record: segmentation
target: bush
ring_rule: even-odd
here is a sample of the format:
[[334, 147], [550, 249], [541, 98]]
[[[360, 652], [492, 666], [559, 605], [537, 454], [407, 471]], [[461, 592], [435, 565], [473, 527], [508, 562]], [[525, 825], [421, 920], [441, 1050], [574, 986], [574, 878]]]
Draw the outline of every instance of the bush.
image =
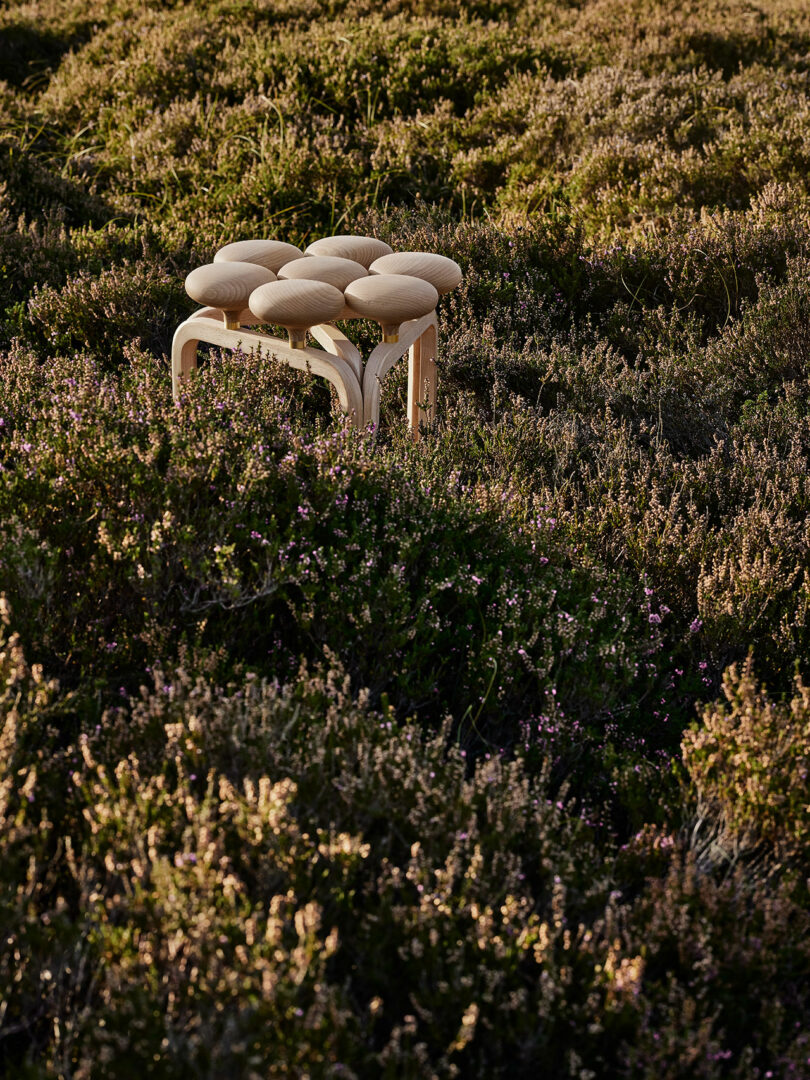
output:
[[723, 689], [727, 704], [717, 704], [703, 710], [702, 723], [684, 734], [683, 761], [696, 792], [701, 829], [701, 842], [710, 846], [711, 854], [730, 859], [757, 853], [768, 867], [779, 869], [785, 863], [805, 872], [810, 865], [810, 829], [808, 813], [807, 777], [810, 766], [810, 692], [799, 678], [796, 683], [796, 693], [789, 703], [773, 702], [756, 682], [750, 657], [741, 672], [734, 666], [724, 676]]
[[[15, 642], [6, 638], [4, 717], [2, 875], [9, 957], [25, 955], [26, 963], [3, 981], [0, 1028], [6, 1069], [40, 1068], [42, 1075], [131, 1077], [146, 1066], [155, 1076], [280, 1075], [307, 1070], [335, 1076], [526, 1076], [545, 1066], [561, 1076], [747, 1076], [777, 1065], [801, 1077], [806, 1046], [800, 1023], [807, 1005], [807, 916], [786, 897], [699, 872], [671, 833], [647, 827], [617, 854], [606, 850], [561, 791], [552, 797], [546, 776], [532, 777], [523, 762], [494, 755], [472, 767], [449, 738], [450, 724], [433, 734], [370, 708], [365, 691], [355, 696], [341, 668], [298, 673], [284, 686], [250, 677], [222, 691], [191, 668], [153, 672], [152, 685], [102, 717], [84, 718], [74, 742], [61, 741], [43, 722], [47, 699], [41, 674], [28, 670]], [[13, 783], [37, 730], [45, 753]]]
[[[131, 352], [132, 374], [104, 378], [81, 357], [38, 368], [23, 351], [9, 357], [5, 369], [4, 456], [0, 487], [4, 524], [0, 541], [0, 585], [8, 594], [30, 648], [54, 665], [69, 656], [64, 672], [69, 679], [122, 678], [185, 640], [224, 649], [229, 659], [284, 678], [301, 655], [317, 658], [327, 646], [375, 697], [388, 692], [401, 716], [415, 712], [435, 721], [447, 710], [465, 719], [466, 736], [513, 743], [525, 718], [595, 724], [619, 703], [627, 685], [656, 676], [659, 635], [649, 616], [645, 597], [614, 571], [564, 557], [555, 544], [554, 518], [540, 514], [517, 535], [499, 524], [495, 511], [477, 510], [464, 488], [453, 482], [427, 489], [401, 475], [395, 452], [380, 459], [370, 441], [343, 432], [295, 434], [286, 416], [291, 388], [308, 382], [305, 375], [285, 386], [286, 372], [257, 356], [227, 356], [198, 377], [192, 393], [178, 405], [172, 404], [165, 370]], [[53, 613], [45, 626], [34, 615], [44, 607]]]
[[27, 306], [27, 318], [24, 329], [25, 336], [56, 354], [63, 354], [86, 348], [98, 354], [103, 367], [118, 367], [129, 342], [151, 349], [158, 354], [169, 354], [173, 330], [188, 314], [191, 306], [175, 274], [146, 262], [130, 265], [125, 261], [120, 267], [104, 270], [97, 276], [82, 272], [60, 288], [49, 286], [36, 289]]
[[[808, 641], [810, 460], [808, 322], [807, 62], [810, 28], [806, 4], [599, 2], [280, 0], [276, 3], [39, 0], [0, 9], [0, 263], [0, 581], [19, 636], [0, 634], [0, 1072], [13, 1076], [498, 1076], [808, 1078], [809, 965], [803, 789]], [[374, 232], [401, 249], [437, 249], [462, 264], [463, 284], [443, 301], [438, 415], [414, 444], [401, 425], [405, 365], [386, 384], [376, 438], [346, 429], [327, 385], [258, 357], [208, 352], [190, 392], [173, 404], [165, 358], [172, 328], [189, 310], [181, 278], [227, 241], [264, 234], [299, 243], [342, 231]], [[751, 666], [725, 678], [733, 700], [716, 705], [724, 670], [752, 654]], [[353, 322], [349, 331], [367, 353], [378, 328]]]

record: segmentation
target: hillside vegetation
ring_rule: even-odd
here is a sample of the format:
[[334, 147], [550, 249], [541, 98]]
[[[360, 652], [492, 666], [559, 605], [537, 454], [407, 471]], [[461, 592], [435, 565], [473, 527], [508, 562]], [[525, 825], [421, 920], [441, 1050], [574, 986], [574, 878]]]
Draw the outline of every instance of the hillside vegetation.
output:
[[[0, 1074], [27, 1080], [536, 1078], [699, 1080], [810, 1077], [810, 15], [804, 0], [476, 0], [253, 0], [6, 0], [0, 18]], [[464, 283], [442, 302], [438, 418], [415, 444], [403, 427], [404, 373], [386, 382], [377, 434], [349, 429], [325, 385], [265, 359], [209, 349], [190, 393], [172, 402], [167, 356], [174, 327], [193, 309], [182, 279], [227, 241], [266, 235], [298, 244], [344, 231], [376, 234], [400, 250], [437, 250], [461, 264]], [[348, 331], [368, 347], [376, 328], [354, 322]]]

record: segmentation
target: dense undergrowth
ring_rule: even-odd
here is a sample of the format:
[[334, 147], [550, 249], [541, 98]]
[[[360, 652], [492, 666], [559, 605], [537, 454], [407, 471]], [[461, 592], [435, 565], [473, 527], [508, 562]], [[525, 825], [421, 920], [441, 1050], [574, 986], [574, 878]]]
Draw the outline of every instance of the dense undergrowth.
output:
[[[803, 3], [500, 2], [88, 2], [40, 0], [0, 7], [0, 1061], [8, 1077], [553, 1077], [810, 1078], [810, 720], [810, 392], [810, 17]], [[463, 266], [464, 283], [442, 302], [438, 419], [414, 444], [402, 427], [403, 376], [385, 383], [380, 432], [352, 433], [325, 387], [258, 357], [209, 352], [191, 393], [172, 403], [166, 357], [173, 328], [191, 308], [181, 279], [226, 241], [261, 234], [300, 243], [338, 231], [374, 232], [399, 249], [441, 250]]]

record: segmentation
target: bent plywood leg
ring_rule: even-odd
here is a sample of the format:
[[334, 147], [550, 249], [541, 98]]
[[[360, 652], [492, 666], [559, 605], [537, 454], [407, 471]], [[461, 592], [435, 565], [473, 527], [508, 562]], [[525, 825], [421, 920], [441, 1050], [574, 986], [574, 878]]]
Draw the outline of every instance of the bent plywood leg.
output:
[[172, 389], [174, 400], [178, 399], [192, 371], [196, 370], [197, 364], [197, 348], [201, 337], [197, 328], [189, 325], [189, 322], [184, 322], [176, 330], [173, 338], [171, 358], [172, 376]]
[[399, 340], [395, 343], [381, 343], [373, 350], [366, 363], [363, 384], [364, 423], [377, 425], [379, 421], [380, 394], [382, 382], [392, 367], [429, 328], [435, 324], [436, 316], [434, 311], [425, 316], [402, 324], [399, 329]]
[[275, 356], [287, 365], [325, 378], [335, 386], [341, 408], [349, 415], [356, 426], [363, 422], [363, 403], [361, 385], [351, 364], [341, 356], [310, 348], [294, 349], [282, 340], [247, 329], [229, 330], [218, 320], [199, 311], [193, 318], [180, 325], [174, 335], [172, 350], [173, 393], [177, 399], [190, 372], [196, 368], [196, 352], [199, 342], [230, 348], [257, 348]]
[[406, 421], [408, 426], [413, 432], [418, 433], [419, 417], [419, 408], [418, 404], [420, 396], [422, 353], [422, 336], [410, 346], [409, 358], [408, 385], [406, 407]]
[[354, 344], [336, 327], [331, 324], [318, 324], [310, 327], [310, 333], [323, 347], [327, 352], [340, 357], [348, 363], [354, 372], [358, 382], [362, 384], [363, 374], [363, 363], [361, 354]]
[[411, 347], [409, 358], [409, 373], [406, 418], [415, 440], [419, 438], [419, 424], [421, 419], [431, 423], [435, 416], [436, 377], [437, 328], [435, 318]]
[[420, 348], [420, 369], [417, 401], [422, 403], [420, 415], [415, 418], [411, 425], [417, 433], [420, 418], [429, 423], [433, 421], [435, 417], [436, 396], [437, 388], [437, 368], [436, 363], [438, 340], [436, 320], [427, 328], [419, 340]]

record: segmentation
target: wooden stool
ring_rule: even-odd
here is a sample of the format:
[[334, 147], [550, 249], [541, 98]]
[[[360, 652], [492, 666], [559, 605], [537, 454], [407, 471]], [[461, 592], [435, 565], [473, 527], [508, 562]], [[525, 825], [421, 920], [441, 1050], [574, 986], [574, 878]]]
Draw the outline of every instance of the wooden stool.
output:
[[[382, 382], [397, 362], [408, 352], [409, 366], [406, 418], [414, 437], [418, 439], [420, 418], [430, 421], [435, 417], [438, 296], [460, 282], [462, 272], [453, 261], [431, 253], [392, 253], [390, 248], [372, 237], [330, 237], [309, 246], [306, 255], [289, 245], [274, 241], [245, 241], [225, 246], [211, 264], [193, 271], [186, 280], [188, 294], [204, 306], [177, 327], [172, 344], [172, 384], [175, 400], [184, 391], [197, 364], [197, 348], [201, 342], [228, 348], [256, 349], [272, 355], [289, 366], [327, 379], [336, 389], [340, 406], [356, 427], [378, 425]], [[368, 318], [379, 322], [384, 336], [366, 360], [335, 324], [335, 319]], [[254, 326], [265, 321], [288, 329], [288, 342]], [[307, 332], [323, 347], [317, 350], [306, 345]]]

